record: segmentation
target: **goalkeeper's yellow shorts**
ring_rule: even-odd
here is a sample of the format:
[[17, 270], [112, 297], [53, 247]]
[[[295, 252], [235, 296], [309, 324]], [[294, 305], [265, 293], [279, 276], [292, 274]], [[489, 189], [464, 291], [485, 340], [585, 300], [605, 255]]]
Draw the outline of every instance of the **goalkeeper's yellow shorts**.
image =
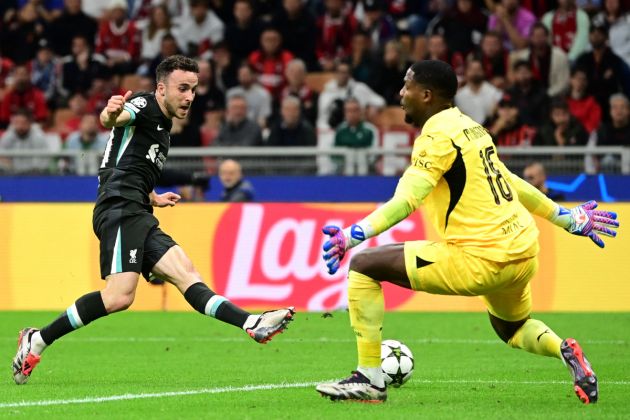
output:
[[538, 259], [534, 257], [505, 262], [490, 261], [464, 252], [461, 247], [443, 242], [421, 241], [413, 241], [404, 243], [404, 248], [406, 271], [413, 290], [442, 295], [481, 296], [491, 314], [505, 321], [516, 321], [524, 319], [530, 314], [532, 305], [530, 282], [538, 268]]

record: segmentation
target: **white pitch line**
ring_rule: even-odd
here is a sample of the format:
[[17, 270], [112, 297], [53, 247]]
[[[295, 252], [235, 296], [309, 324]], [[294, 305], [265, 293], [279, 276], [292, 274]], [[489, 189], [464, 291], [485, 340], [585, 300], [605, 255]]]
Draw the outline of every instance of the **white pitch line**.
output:
[[[255, 392], [253, 391], [312, 387], [325, 380], [318, 382], [310, 382], [252, 385], [248, 385], [241, 387], [230, 387], [208, 388], [193, 390], [175, 391], [148, 393], [111, 395], [111, 396], [90, 397], [67, 399], [11, 402], [7, 403], [0, 403], [0, 409], [5, 408], [18, 408], [80, 404], [88, 404], [132, 400], [208, 394], [214, 394], [240, 392]], [[432, 384], [451, 384], [468, 385], [472, 384], [487, 385], [568, 385], [569, 381], [519, 381], [497, 380], [432, 380], [414, 379], [413, 383]], [[607, 381], [599, 383], [604, 386], [617, 385], [625, 386], [630, 385], [630, 381]]]
[[301, 383], [267, 384], [255, 385], [248, 385], [240, 387], [229, 387], [207, 388], [192, 390], [147, 393], [114, 395], [108, 396], [79, 398], [73, 399], [44, 400], [38, 401], [25, 401], [10, 403], [0, 403], [0, 408], [12, 408], [42, 406], [51, 406], [77, 404], [85, 404], [129, 400], [157, 398], [183, 396], [206, 394], [214, 394], [238, 392], [250, 392], [262, 390], [269, 390], [295, 388], [302, 388], [314, 386], [320, 382], [303, 382]]
[[[247, 342], [252, 339], [245, 337], [178, 337], [166, 336], [162, 337], [154, 336], [146, 337], [83, 337], [79, 338], [69, 337], [63, 339], [64, 342], [119, 342], [132, 343], [136, 342], [140, 343], [145, 342], [177, 342], [181, 343], [190, 342]], [[415, 339], [401, 340], [406, 343], [425, 344], [471, 344], [494, 345], [506, 345], [499, 339], [464, 339], [423, 338], [419, 339]], [[316, 338], [298, 338], [282, 337], [280, 341], [290, 343], [354, 343], [356, 339], [346, 338], [328, 338], [324, 337]], [[580, 342], [583, 344], [592, 345], [626, 345], [630, 343], [625, 340], [588, 340]], [[5, 341], [15, 341], [16, 337], [2, 337], [0, 340]]]

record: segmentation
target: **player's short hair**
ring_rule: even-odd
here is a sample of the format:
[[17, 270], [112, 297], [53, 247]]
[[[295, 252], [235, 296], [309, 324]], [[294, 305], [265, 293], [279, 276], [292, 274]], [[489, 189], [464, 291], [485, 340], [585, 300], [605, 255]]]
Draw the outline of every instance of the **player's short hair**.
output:
[[613, 101], [619, 100], [624, 101], [626, 105], [630, 106], [630, 101], [628, 97], [625, 94], [621, 93], [614, 93], [616, 94], [612, 94], [609, 98], [609, 102], [611, 105]]
[[413, 79], [416, 83], [421, 84], [436, 93], [443, 99], [452, 100], [457, 92], [458, 84], [457, 78], [453, 69], [450, 65], [442, 61], [436, 60], [425, 60], [415, 62], [410, 69], [413, 73]]
[[197, 73], [199, 72], [199, 68], [197, 62], [191, 58], [180, 55], [174, 55], [169, 57], [164, 60], [157, 66], [156, 73], [156, 78], [157, 82], [161, 82], [165, 80], [173, 71], [178, 70], [187, 71]]
[[27, 120], [32, 121], [33, 119], [33, 115], [31, 111], [27, 108], [19, 108], [11, 114], [11, 117], [20, 116], [25, 117]]

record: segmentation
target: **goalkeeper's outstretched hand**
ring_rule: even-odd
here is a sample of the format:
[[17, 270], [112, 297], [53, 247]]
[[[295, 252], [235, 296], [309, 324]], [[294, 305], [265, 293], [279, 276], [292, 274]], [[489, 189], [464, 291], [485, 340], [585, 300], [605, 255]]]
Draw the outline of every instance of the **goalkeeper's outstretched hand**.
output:
[[336, 273], [345, 254], [348, 247], [348, 242], [342, 228], [332, 225], [323, 227], [322, 232], [330, 237], [323, 245], [323, 252], [324, 250], [323, 258], [328, 268], [328, 273], [332, 275]]
[[614, 212], [599, 210], [595, 210], [598, 205], [596, 201], [589, 201], [572, 209], [560, 208], [559, 218], [568, 218], [568, 222], [565, 228], [570, 233], [581, 236], [588, 236], [599, 248], [604, 248], [605, 244], [599, 235], [603, 235], [611, 237], [615, 237], [617, 232], [612, 229], [619, 227], [619, 222], [616, 220], [618, 215]]

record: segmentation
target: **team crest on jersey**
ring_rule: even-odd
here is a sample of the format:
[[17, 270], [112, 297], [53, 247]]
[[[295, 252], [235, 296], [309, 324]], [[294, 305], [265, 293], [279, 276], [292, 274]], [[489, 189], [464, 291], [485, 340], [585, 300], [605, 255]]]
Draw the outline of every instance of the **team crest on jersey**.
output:
[[142, 108], [146, 107], [147, 103], [146, 99], [143, 97], [136, 97], [129, 102], [134, 105], [138, 108]]

